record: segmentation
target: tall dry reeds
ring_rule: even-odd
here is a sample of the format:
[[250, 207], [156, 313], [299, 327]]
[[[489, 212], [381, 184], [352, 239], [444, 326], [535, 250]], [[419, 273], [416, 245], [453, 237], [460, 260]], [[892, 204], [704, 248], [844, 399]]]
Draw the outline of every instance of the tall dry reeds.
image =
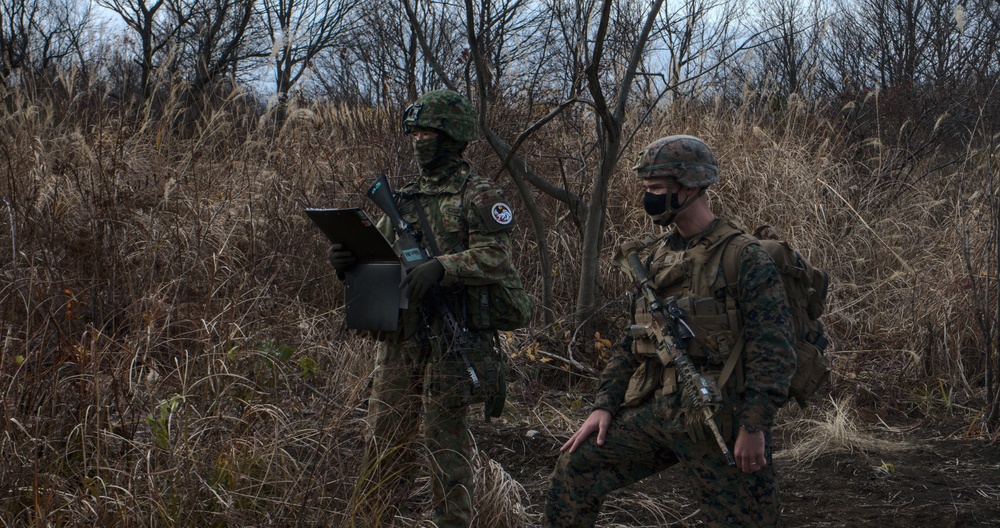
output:
[[[363, 404], [374, 355], [371, 340], [343, 329], [340, 286], [325, 261], [326, 242], [301, 212], [301, 205], [368, 208], [363, 192], [377, 171], [400, 178], [413, 173], [409, 148], [394, 111], [319, 104], [292, 106], [286, 127], [275, 132], [267, 113], [239, 92], [192, 113], [181, 89], [164, 91], [155, 108], [118, 102], [66, 75], [55, 90], [4, 89], [0, 96], [0, 219], [0, 413], [0, 522], [4, 525], [349, 525], [363, 435]], [[901, 145], [890, 152], [871, 137], [862, 150], [847, 140], [826, 110], [793, 100], [783, 111], [707, 104], [673, 107], [653, 115], [635, 134], [632, 151], [665, 134], [685, 133], [702, 137], [717, 151], [724, 181], [710, 193], [713, 206], [752, 227], [768, 223], [835, 279], [826, 323], [833, 337], [835, 365], [835, 389], [855, 398], [855, 404], [887, 407], [904, 412], [958, 412], [981, 404], [984, 363], [958, 244], [959, 203], [969, 212], [990, 198], [971, 185], [985, 168], [973, 162], [951, 165], [945, 152], [913, 162], [920, 185], [891, 185]], [[597, 370], [601, 358], [568, 358], [568, 339], [614, 339], [625, 324], [625, 281], [610, 265], [617, 244], [655, 230], [641, 210], [641, 187], [623, 162], [612, 186], [604, 263], [605, 308], [594, 315], [603, 336], [574, 336], [565, 316], [550, 328], [532, 327], [507, 337], [505, 350], [534, 352], [515, 359], [513, 381], [567, 382], [570, 359]], [[596, 161], [581, 127], [557, 123], [541, 133], [529, 156], [537, 172], [581, 190]], [[554, 264], [556, 309], [569, 316], [576, 287], [579, 231], [565, 207], [539, 196]], [[514, 524], [532, 507], [520, 503], [521, 490], [497, 464], [483, 457], [479, 482], [508, 491], [481, 509], [487, 521]], [[517, 264], [531, 292], [541, 287], [531, 232], [521, 225], [514, 233]], [[962, 217], [970, 248], [987, 248], [989, 227], [967, 213]], [[491, 174], [498, 160], [480, 143], [469, 152], [483, 174]], [[501, 175], [497, 183], [517, 202], [513, 186]]]
[[[303, 216], [299, 202], [322, 199], [325, 205], [344, 205], [357, 199], [355, 188], [330, 186], [345, 151], [363, 141], [341, 122], [359, 129], [368, 117], [345, 110], [321, 115], [302, 110], [289, 118], [298, 125], [276, 136], [264, 116], [254, 115], [238, 94], [190, 121], [170, 112], [155, 118], [143, 110], [83, 96], [41, 97], [25, 89], [3, 93], [5, 177], [1, 186], [9, 228], [4, 230], [2, 388], [4, 413], [0, 513], [3, 524], [183, 525], [284, 523], [291, 518], [314, 524], [342, 511], [352, 483], [345, 478], [356, 464], [362, 412], [357, 409], [370, 367], [367, 344], [342, 329], [337, 284], [323, 258], [323, 241]], [[308, 132], [310, 127], [337, 133], [348, 145]], [[184, 106], [169, 98], [161, 106], [177, 111]]]

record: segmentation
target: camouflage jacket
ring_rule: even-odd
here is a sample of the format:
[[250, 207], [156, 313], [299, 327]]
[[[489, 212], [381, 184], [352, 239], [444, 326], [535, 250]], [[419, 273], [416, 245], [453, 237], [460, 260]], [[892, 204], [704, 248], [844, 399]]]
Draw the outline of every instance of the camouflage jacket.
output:
[[[736, 418], [740, 424], [763, 429], [771, 427], [776, 411], [788, 398], [788, 388], [795, 369], [795, 358], [790, 310], [778, 271], [767, 252], [758, 244], [749, 244], [739, 256], [739, 283], [735, 289], [726, 288], [724, 270], [716, 263], [716, 280], [712, 282], [714, 291], [694, 292], [695, 296], [713, 298], [724, 305], [726, 295], [735, 294], [745, 344], [742, 353], [742, 391], [735, 395]], [[595, 408], [604, 408], [616, 413], [623, 402], [631, 378], [642, 363], [634, 345], [627, 348], [617, 347], [602, 374]], [[675, 259], [710, 239], [713, 233], [734, 225], [723, 219], [717, 219], [706, 231], [685, 240], [673, 231], [652, 254], [660, 260]], [[657, 280], [658, 295], [663, 296], [660, 281], [667, 270], [659, 269], [657, 259], [651, 259], [650, 269]], [[727, 387], [734, 394], [733, 383], [727, 383]], [[708, 263], [703, 263], [707, 272], [712, 273]], [[633, 320], [641, 310], [637, 307]], [[688, 352], [695, 359], [697, 354]], [[679, 397], [673, 403], [679, 404]]]
[[[422, 171], [420, 178], [405, 185], [395, 193], [396, 202], [405, 220], [424, 231], [417, 209], [417, 200], [423, 208], [434, 239], [442, 254], [436, 258], [442, 263], [445, 272], [441, 284], [456, 314], [460, 315], [463, 288], [499, 283], [520, 288], [521, 284], [510, 258], [511, 246], [509, 233], [513, 226], [513, 215], [511, 207], [501, 192], [486, 179], [471, 172], [469, 164], [462, 159], [455, 159], [432, 171]], [[402, 315], [400, 330], [405, 340], [421, 325], [419, 310], [408, 309]], [[391, 243], [397, 238], [386, 218], [379, 221], [379, 228]], [[423, 242], [430, 249], [430, 238], [425, 232]]]

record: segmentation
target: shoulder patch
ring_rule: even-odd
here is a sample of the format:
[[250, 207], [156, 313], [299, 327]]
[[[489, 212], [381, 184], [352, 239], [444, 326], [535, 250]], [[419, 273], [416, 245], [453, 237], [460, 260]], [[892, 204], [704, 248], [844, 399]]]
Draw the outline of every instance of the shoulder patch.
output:
[[496, 202], [491, 208], [491, 217], [498, 223], [505, 226], [509, 224], [513, 221], [513, 211], [508, 204], [501, 202]]
[[471, 224], [484, 233], [492, 233], [506, 231], [513, 228], [514, 216], [513, 210], [501, 191], [495, 187], [486, 179], [472, 172], [469, 177], [466, 189], [467, 195], [471, 195], [471, 208], [474, 212], [470, 217]]
[[514, 214], [512, 209], [509, 204], [503, 201], [491, 201], [486, 203], [477, 205], [477, 209], [481, 222], [481, 227], [483, 232], [490, 233], [508, 230], [513, 227]]

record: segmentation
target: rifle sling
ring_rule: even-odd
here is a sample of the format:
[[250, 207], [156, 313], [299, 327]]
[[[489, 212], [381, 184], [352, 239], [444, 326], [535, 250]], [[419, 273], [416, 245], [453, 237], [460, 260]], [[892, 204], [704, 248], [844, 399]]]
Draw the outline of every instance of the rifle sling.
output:
[[429, 224], [427, 217], [420, 200], [417, 196], [412, 196], [412, 200], [414, 201], [416, 207], [422, 230], [429, 243], [431, 251], [435, 257], [442, 255], [441, 250], [437, 243], [435, 235]]
[[[717, 385], [721, 391], [733, 373], [744, 347], [744, 338], [741, 334], [725, 363], [722, 371], [717, 382]], [[736, 391], [742, 392], [743, 388], [742, 386], [738, 386]]]
[[[722, 251], [721, 259], [724, 278], [726, 286], [726, 297], [727, 311], [730, 315], [730, 328], [741, 328], [739, 320], [736, 316], [738, 314], [735, 302], [739, 292], [739, 258], [746, 247], [752, 243], [752, 239], [743, 238], [739, 240], [730, 240]], [[745, 339], [741, 331], [719, 378], [718, 385], [721, 389], [732, 374], [745, 346]], [[744, 378], [739, 372], [736, 381], [736, 392], [744, 392]]]
[[[443, 255], [437, 243], [434, 232], [431, 228], [421, 202], [417, 196], [413, 194], [410, 198], [414, 201], [417, 211], [422, 230], [425, 234], [431, 250], [434, 256], [438, 256]], [[482, 287], [479, 298], [480, 312], [484, 320], [484, 324], [489, 325], [489, 300], [488, 289]], [[465, 307], [463, 303], [462, 308], [462, 320], [464, 321], [467, 316]], [[462, 249], [459, 246], [455, 251], [459, 253]]]

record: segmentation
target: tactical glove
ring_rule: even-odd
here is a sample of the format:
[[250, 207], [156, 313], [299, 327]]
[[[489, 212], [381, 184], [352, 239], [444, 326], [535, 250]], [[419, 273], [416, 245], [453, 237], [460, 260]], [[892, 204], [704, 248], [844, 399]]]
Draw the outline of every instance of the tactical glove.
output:
[[328, 260], [338, 273], [343, 273], [355, 265], [356, 259], [352, 251], [346, 250], [342, 244], [332, 244], [328, 252]]
[[432, 286], [439, 284], [444, 276], [444, 267], [438, 260], [433, 259], [412, 270], [403, 280], [398, 287], [402, 290], [409, 286], [409, 300], [415, 302], [423, 298]]

